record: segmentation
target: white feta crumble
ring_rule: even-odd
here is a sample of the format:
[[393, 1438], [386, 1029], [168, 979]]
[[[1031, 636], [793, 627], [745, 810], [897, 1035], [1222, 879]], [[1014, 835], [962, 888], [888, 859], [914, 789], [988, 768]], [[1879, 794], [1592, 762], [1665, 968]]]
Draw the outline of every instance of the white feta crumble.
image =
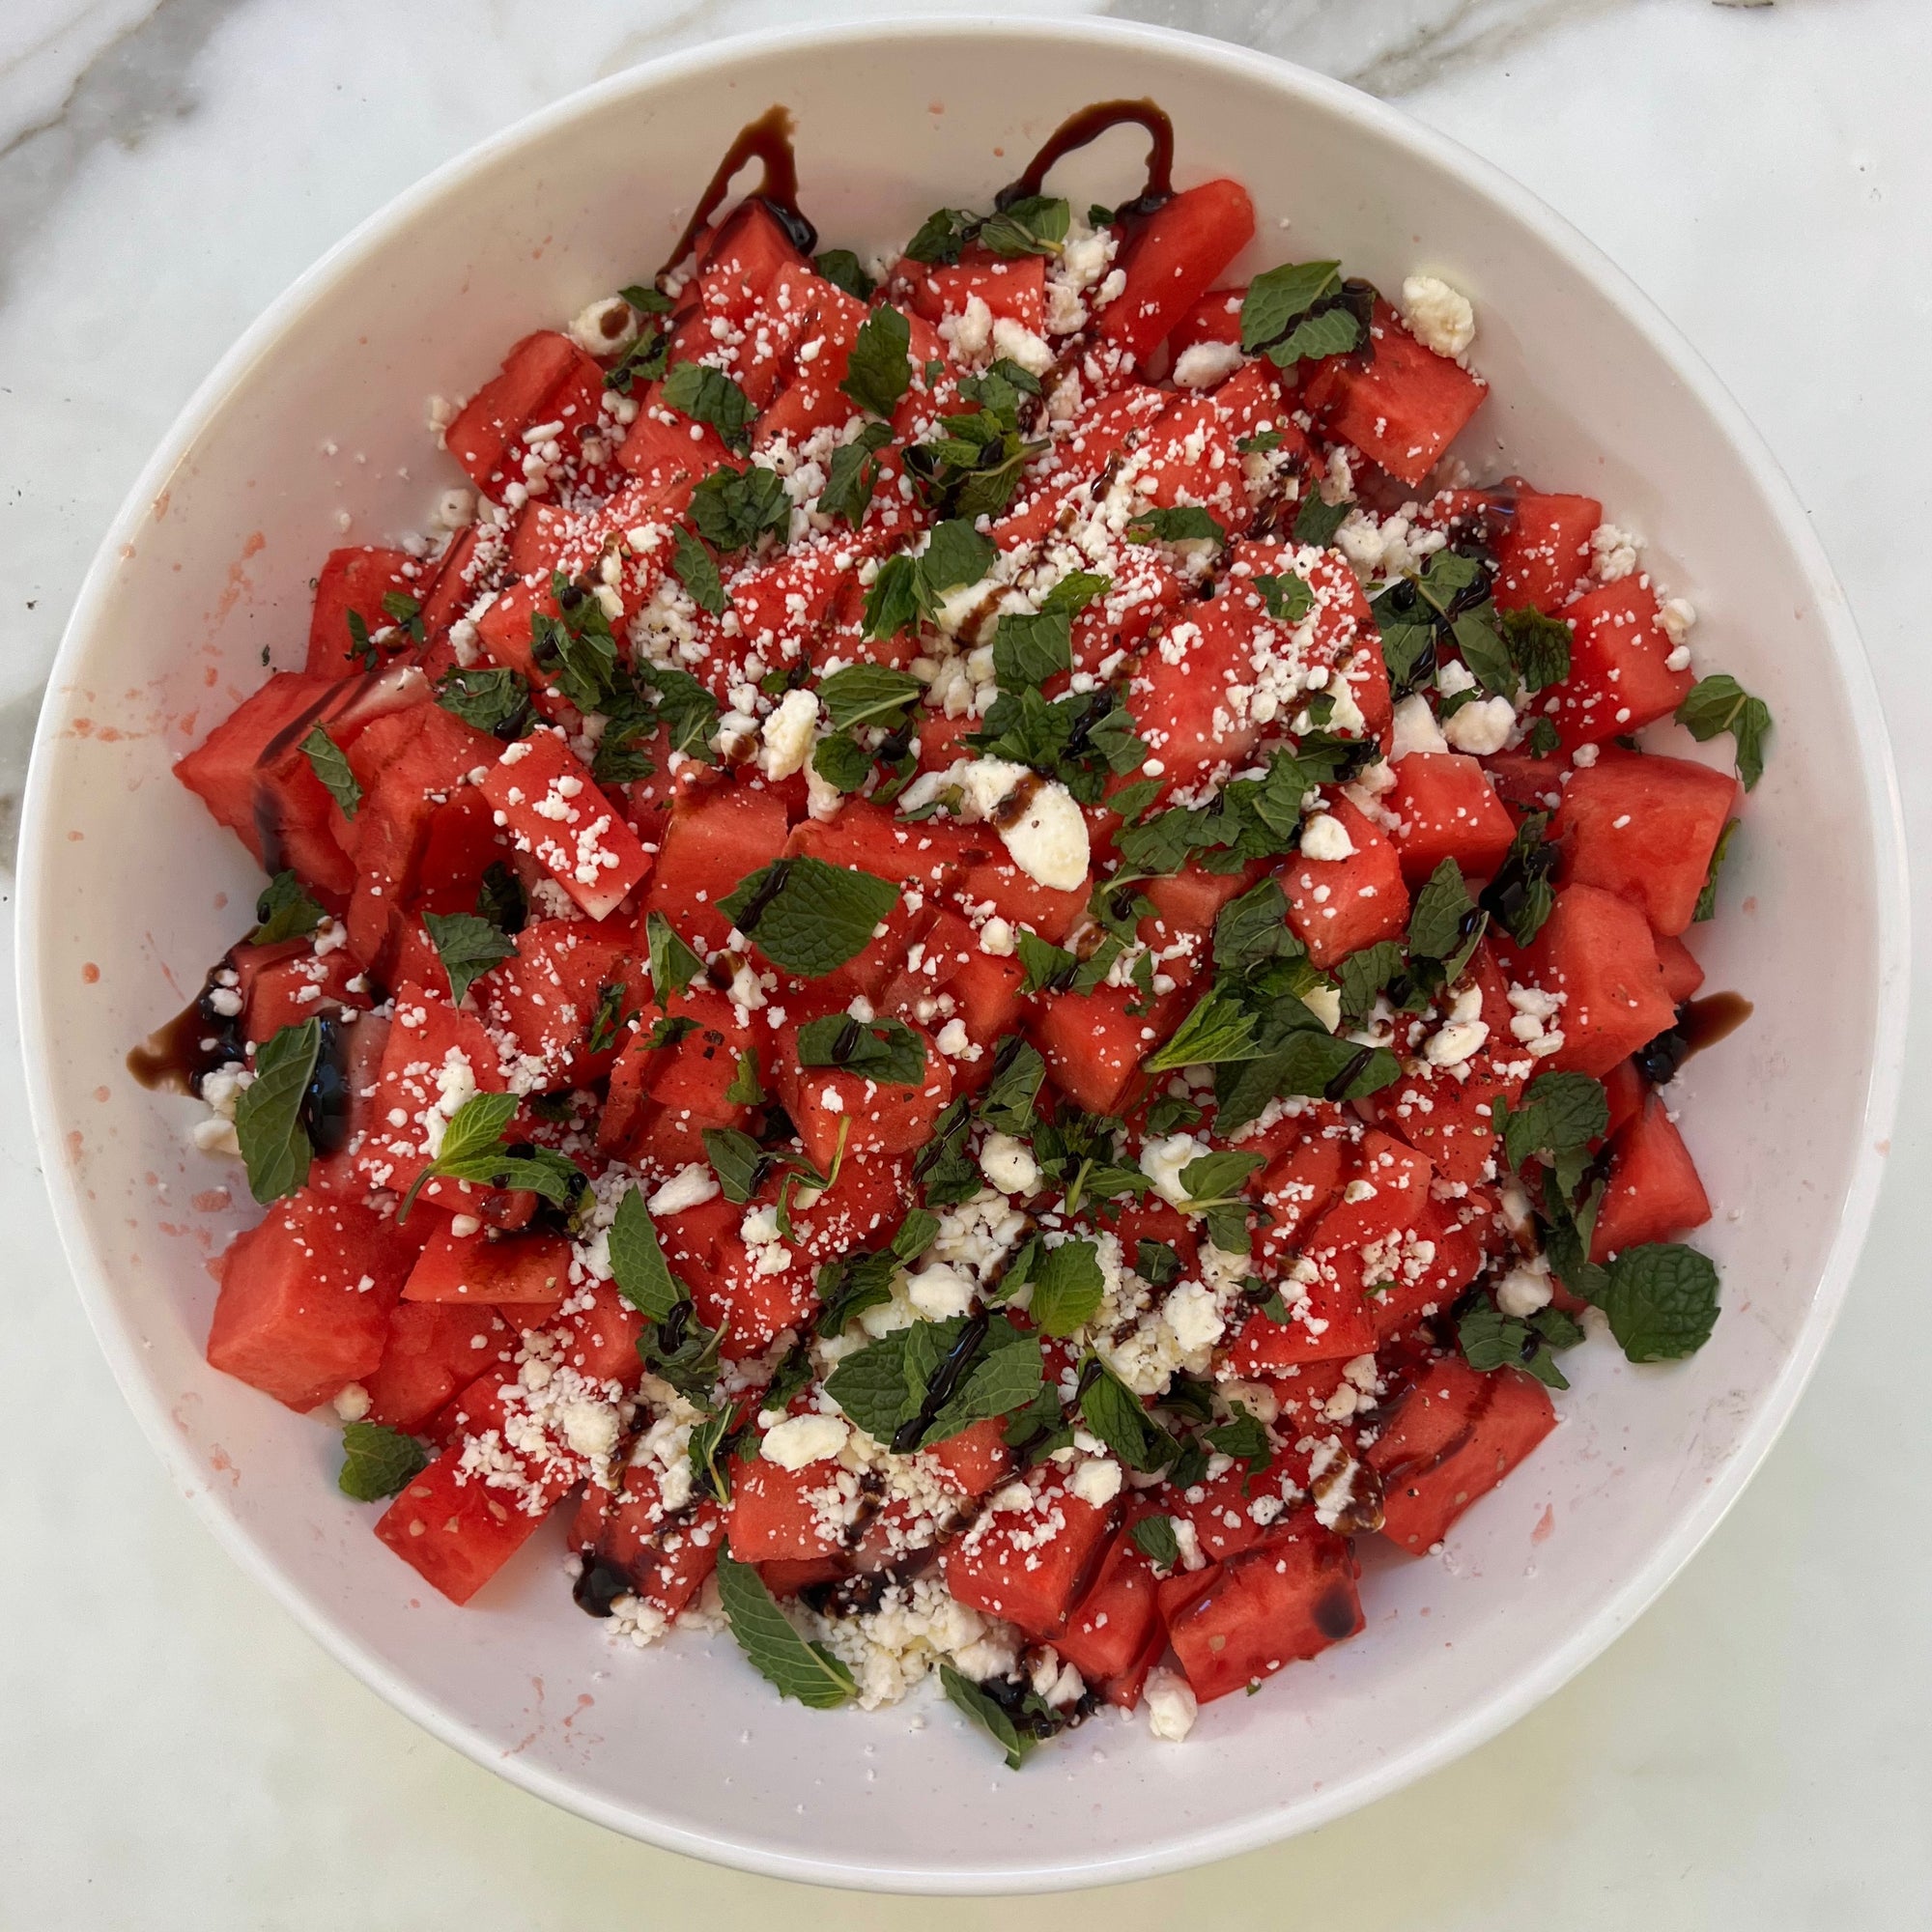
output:
[[766, 776], [775, 781], [788, 778], [803, 769], [810, 755], [820, 711], [820, 701], [814, 693], [800, 688], [787, 692], [763, 724], [759, 763]]
[[980, 1152], [980, 1165], [987, 1181], [1005, 1195], [1027, 1196], [1036, 1191], [1039, 1183], [1040, 1170], [1027, 1143], [1011, 1135], [996, 1131], [989, 1135]]
[[1644, 541], [1640, 535], [1606, 522], [1597, 527], [1590, 540], [1592, 573], [1599, 582], [1607, 583], [1628, 578], [1636, 570]]
[[1158, 1740], [1178, 1743], [1185, 1740], [1194, 1725], [1198, 1712], [1198, 1701], [1182, 1676], [1164, 1668], [1157, 1668], [1149, 1677], [1144, 1693], [1149, 1713], [1150, 1732]]
[[1179, 386], [1186, 388], [1205, 388], [1213, 386], [1239, 368], [1246, 358], [1239, 343], [1213, 341], [1193, 344], [1177, 357], [1173, 369], [1173, 380]]
[[1415, 337], [1427, 347], [1446, 356], [1459, 357], [1468, 350], [1477, 332], [1473, 308], [1467, 298], [1435, 275], [1417, 274], [1406, 278], [1401, 289], [1404, 316]]
[[1337, 818], [1327, 812], [1318, 812], [1305, 822], [1301, 830], [1300, 850], [1305, 858], [1321, 862], [1338, 862], [1352, 857], [1356, 849], [1345, 825]]
[[1394, 707], [1390, 759], [1394, 763], [1412, 753], [1440, 753], [1448, 751], [1448, 743], [1427, 698], [1418, 693], [1402, 698]]
[[693, 1162], [685, 1166], [651, 1194], [646, 1205], [653, 1215], [671, 1215], [704, 1204], [715, 1198], [722, 1190], [714, 1173], [707, 1163]]
[[786, 1419], [765, 1432], [760, 1443], [760, 1458], [791, 1472], [838, 1456], [852, 1435], [850, 1426], [840, 1415], [807, 1413]]
[[1508, 699], [1499, 696], [1467, 703], [1457, 710], [1443, 724], [1442, 731], [1449, 745], [1461, 752], [1474, 755], [1485, 755], [1503, 750], [1516, 724], [1516, 714]]
[[1207, 1150], [1190, 1134], [1176, 1133], [1147, 1145], [1140, 1152], [1139, 1167], [1161, 1198], [1178, 1207], [1187, 1208], [1192, 1200], [1180, 1182], [1181, 1173]]

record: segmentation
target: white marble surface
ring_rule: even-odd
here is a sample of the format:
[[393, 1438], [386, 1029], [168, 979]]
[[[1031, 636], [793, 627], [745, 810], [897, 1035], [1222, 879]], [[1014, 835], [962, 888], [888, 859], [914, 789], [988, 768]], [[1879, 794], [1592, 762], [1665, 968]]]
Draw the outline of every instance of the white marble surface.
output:
[[[1918, 1228], [1932, 1114], [1909, 1099], [1870, 1251], [1838, 1338], [1786, 1439], [1711, 1546], [1630, 1636], [1536, 1715], [1459, 1767], [1312, 1838], [1191, 1875], [1065, 1901], [918, 1905], [801, 1892], [656, 1854], [544, 1807], [421, 1735], [318, 1653], [232, 1566], [174, 1494], [122, 1408], [70, 1292], [42, 1198], [18, 1084], [11, 995], [0, 1016], [0, 1164], [10, 1451], [0, 1475], [0, 1927], [567, 1927], [619, 1914], [639, 1923], [816, 1924], [1135, 1928], [1271, 1918], [1368, 1932], [1602, 1928], [1917, 1928], [1932, 1922], [1932, 1574], [1919, 1501], [1932, 1437], [1924, 1391]], [[1932, 415], [1932, 279], [1923, 212], [1932, 197], [1932, 132], [1922, 109], [1932, 24], [1924, 0], [1125, 0], [1117, 12], [1217, 32], [1358, 80], [1502, 163], [1571, 216], [1662, 301], [1743, 399], [1797, 480], [1860, 612], [1899, 748], [1912, 830], [1932, 834], [1932, 788], [1918, 751], [1932, 724], [1919, 575], [1932, 481], [1918, 447]], [[538, 104], [659, 50], [806, 12], [777, 0], [580, 0], [567, 11], [540, 0], [16, 0], [0, 11], [0, 810], [9, 838], [25, 737], [71, 592], [121, 493], [191, 387], [252, 315], [331, 240], [428, 167]]]

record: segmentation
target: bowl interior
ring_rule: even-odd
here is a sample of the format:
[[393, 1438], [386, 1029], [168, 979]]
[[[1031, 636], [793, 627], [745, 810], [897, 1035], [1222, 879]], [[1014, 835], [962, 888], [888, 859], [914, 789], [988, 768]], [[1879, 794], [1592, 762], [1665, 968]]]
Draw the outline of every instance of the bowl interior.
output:
[[[1130, 1876], [1265, 1840], [1339, 1813], [1481, 1739], [1553, 1688], [1635, 1613], [1714, 1523], [1795, 1399], [1848, 1273], [1886, 1126], [1903, 960], [1883, 736], [1839, 601], [1776, 475], [1717, 389], [1613, 275], [1518, 190], [1372, 103], [1255, 56], [1127, 30], [1007, 25], [878, 30], [749, 43], [618, 78], [443, 172], [327, 261], [247, 339], [190, 410], [102, 552], [60, 660], [37, 758], [25, 852], [24, 1027], [47, 1166], [85, 1295], [125, 1387], [217, 1530], [339, 1656], [437, 1732], [552, 1799], [663, 1844], [792, 1876], [942, 1889], [997, 1889]], [[1748, 1028], [1689, 1067], [1684, 1122], [1718, 1211], [1705, 1238], [1725, 1271], [1725, 1312], [1712, 1346], [1687, 1366], [1638, 1371], [1600, 1347], [1575, 1356], [1563, 1429], [1429, 1561], [1368, 1560], [1366, 1636], [1204, 1716], [1193, 1746], [1175, 1749], [1104, 1717], [1015, 1776], [944, 1705], [824, 1718], [777, 1701], [721, 1636], [623, 1655], [567, 1602], [554, 1526], [469, 1611], [440, 1602], [368, 1535], [369, 1512], [334, 1492], [335, 1438], [203, 1364], [213, 1255], [253, 1213], [237, 1174], [190, 1149], [194, 1103], [141, 1091], [125, 1071], [126, 1049], [177, 1009], [245, 923], [259, 880], [240, 849], [169, 777], [169, 764], [265, 674], [302, 660], [310, 580], [328, 547], [418, 527], [454, 469], [424, 433], [425, 398], [476, 387], [510, 341], [654, 267], [731, 133], [777, 100], [795, 111], [804, 196], [829, 245], [885, 246], [941, 203], [983, 203], [1065, 114], [1093, 99], [1150, 95], [1174, 117], [1181, 183], [1230, 172], [1254, 191], [1265, 261], [1333, 255], [1388, 288], [1426, 266], [1473, 295], [1492, 395], [1461, 447], [1472, 469], [1591, 493], [1652, 540], [1651, 567], [1700, 609], [1699, 663], [1731, 669], [1772, 704], [1779, 731], [1724, 883], [1725, 916], [1693, 937], [1712, 981], [1757, 1003]], [[1139, 185], [1139, 137], [1119, 131], [1055, 178], [1073, 196], [1116, 201]]]

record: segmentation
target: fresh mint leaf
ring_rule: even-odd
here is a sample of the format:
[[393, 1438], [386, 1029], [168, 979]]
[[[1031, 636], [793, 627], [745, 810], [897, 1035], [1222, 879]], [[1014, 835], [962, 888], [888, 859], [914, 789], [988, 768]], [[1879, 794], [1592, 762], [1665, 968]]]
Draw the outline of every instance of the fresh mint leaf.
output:
[[432, 1179], [444, 1179], [503, 1189], [531, 1191], [556, 1206], [566, 1206], [582, 1190], [584, 1176], [575, 1163], [551, 1150], [531, 1147], [527, 1151], [513, 1151], [502, 1140], [518, 1106], [517, 1095], [495, 1092], [473, 1094], [447, 1122], [439, 1153], [421, 1170], [405, 1196], [397, 1214], [399, 1224], [406, 1219], [420, 1189]]
[[363, 795], [360, 785], [344, 753], [323, 724], [317, 724], [303, 740], [300, 748], [316, 777], [328, 792], [347, 819], [354, 822]]
[[597, 1001], [593, 1009], [587, 1038], [587, 1051], [594, 1055], [603, 1053], [615, 1044], [625, 1018], [623, 1008], [626, 987], [620, 980], [600, 984]]
[[1084, 1325], [1099, 1308], [1105, 1290], [1094, 1241], [1075, 1238], [1038, 1252], [1029, 1272], [1033, 1290], [1029, 1310], [1036, 1324], [1047, 1334], [1061, 1339], [1071, 1335]]
[[530, 685], [523, 675], [510, 668], [453, 668], [439, 680], [435, 696], [439, 705], [472, 727], [507, 741], [517, 738], [527, 728], [531, 715]]
[[862, 789], [874, 769], [873, 757], [850, 736], [837, 735], [822, 738], [813, 749], [812, 769], [840, 793], [849, 795]]
[[724, 611], [728, 602], [717, 563], [703, 544], [688, 530], [678, 526], [673, 533], [673, 554], [669, 569], [696, 607], [709, 614], [718, 615]]
[[781, 1693], [813, 1709], [830, 1710], [848, 1702], [857, 1692], [849, 1668], [825, 1645], [808, 1641], [786, 1616], [753, 1566], [734, 1559], [727, 1547], [720, 1550], [716, 1573], [721, 1604], [734, 1635], [753, 1666]]
[[1284, 265], [1253, 277], [1241, 305], [1241, 348], [1250, 355], [1281, 340], [1315, 303], [1340, 288], [1340, 262], [1319, 261], [1296, 265]]
[[856, 530], [863, 525], [880, 471], [876, 453], [893, 440], [890, 426], [882, 421], [866, 424], [857, 437], [833, 451], [816, 507], [822, 515], [841, 517]]
[[[751, 1430], [740, 1431], [735, 1427], [737, 1411], [728, 1402], [692, 1428], [688, 1445], [688, 1458], [695, 1490], [721, 1504], [729, 1504], [731, 1492], [730, 1459], [742, 1437], [754, 1445], [756, 1437]], [[765, 1398], [766, 1406], [781, 1406], [768, 1388]]]
[[1065, 609], [1032, 613], [1005, 612], [998, 618], [993, 644], [995, 677], [1001, 691], [1014, 692], [1040, 685], [1072, 668], [1070, 620]]
[[1530, 946], [1554, 908], [1555, 895], [1551, 881], [1560, 858], [1558, 848], [1546, 839], [1550, 815], [1545, 811], [1528, 812], [1520, 822], [1501, 865], [1479, 895], [1478, 904], [1504, 926], [1519, 947]]
[[1287, 370], [1303, 360], [1317, 360], [1355, 350], [1362, 340], [1362, 327], [1356, 316], [1346, 306], [1337, 305], [1307, 315], [1294, 326], [1284, 339], [1269, 346], [1265, 352], [1270, 361]]
[[1038, 1739], [1018, 1729], [1005, 1708], [978, 1684], [967, 1678], [949, 1662], [940, 1663], [941, 1684], [947, 1698], [991, 1737], [1004, 1753], [1009, 1770], [1020, 1770], [1038, 1743]]
[[886, 558], [867, 592], [863, 619], [864, 636], [868, 639], [890, 639], [916, 625], [923, 611], [920, 574], [916, 560], [901, 552]]
[[697, 532], [721, 553], [728, 554], [755, 544], [760, 536], [770, 531], [782, 541], [790, 527], [791, 502], [782, 478], [773, 469], [754, 464], [741, 469], [727, 465], [713, 470], [695, 490], [688, 512]]
[[1504, 1156], [1510, 1167], [1519, 1170], [1539, 1151], [1556, 1157], [1582, 1149], [1605, 1134], [1609, 1122], [1606, 1091], [1598, 1079], [1573, 1070], [1541, 1074], [1529, 1083], [1513, 1106], [1498, 1100], [1493, 1107], [1493, 1123], [1502, 1139]]
[[1151, 1515], [1135, 1523], [1130, 1533], [1135, 1546], [1158, 1568], [1170, 1572], [1179, 1568], [1179, 1554], [1178, 1539], [1172, 1519], [1165, 1515]]
[[345, 614], [351, 640], [346, 653], [366, 670], [375, 669], [381, 655], [369, 632], [366, 620], [358, 611], [351, 608]]
[[1465, 941], [1464, 923], [1477, 911], [1455, 859], [1445, 857], [1417, 893], [1408, 925], [1408, 949], [1411, 955], [1445, 962], [1453, 959]]
[[530, 619], [530, 654], [537, 668], [582, 711], [610, 711], [619, 689], [618, 655], [611, 625], [600, 602], [559, 572], [552, 572], [551, 591], [557, 608], [556, 613], [535, 611]]
[[1301, 623], [1314, 609], [1315, 601], [1313, 589], [1301, 577], [1291, 574], [1259, 574], [1252, 579], [1253, 587], [1262, 594], [1268, 616], [1275, 621], [1293, 626]]
[[856, 664], [842, 668], [822, 680], [816, 689], [828, 724], [833, 730], [843, 730], [859, 724], [875, 723], [896, 724], [922, 696], [924, 687], [914, 674], [883, 665]]
[[871, 277], [867, 273], [855, 252], [848, 249], [833, 249], [819, 252], [814, 258], [814, 266], [818, 273], [835, 286], [861, 301], [869, 301], [875, 287]]
[[1490, 1301], [1478, 1301], [1463, 1314], [1458, 1323], [1458, 1345], [1471, 1368], [1487, 1373], [1506, 1368], [1522, 1369], [1552, 1389], [1567, 1389], [1570, 1385], [1543, 1336], [1521, 1320], [1505, 1316]]
[[1035, 195], [1019, 198], [981, 222], [978, 238], [981, 244], [1004, 258], [1015, 258], [1030, 254], [1058, 255], [1070, 227], [1070, 208], [1065, 199]]
[[383, 609], [393, 624], [407, 633], [413, 642], [424, 642], [425, 631], [420, 601], [406, 592], [393, 589], [384, 593], [381, 600]]
[[1200, 506], [1185, 505], [1151, 508], [1132, 516], [1123, 532], [1129, 542], [1138, 543], [1206, 540], [1224, 545], [1228, 539], [1227, 529], [1210, 512]]
[[1045, 1073], [1043, 1056], [1019, 1035], [1004, 1037], [995, 1047], [991, 1075], [979, 1108], [980, 1118], [992, 1129], [1022, 1137], [1031, 1132]]
[[1462, 660], [1482, 690], [1514, 700], [1520, 689], [1520, 679], [1512, 652], [1496, 627], [1494, 607], [1486, 602], [1454, 617], [1451, 628]]
[[1105, 596], [1112, 588], [1112, 578], [1096, 573], [1076, 569], [1058, 580], [1042, 600], [1039, 608], [1042, 612], [1065, 612], [1070, 617], [1077, 615], [1097, 598]]
[[1173, 1462], [1180, 1446], [1148, 1412], [1137, 1396], [1095, 1356], [1089, 1356], [1081, 1372], [1080, 1414], [1088, 1429], [1130, 1468], [1151, 1474]]
[[325, 918], [324, 910], [304, 892], [292, 869], [277, 872], [255, 903], [256, 925], [249, 935], [250, 944], [269, 945], [313, 933]]
[[756, 1106], [770, 1097], [762, 1084], [757, 1049], [753, 1046], [746, 1049], [737, 1056], [735, 1075], [723, 1095], [727, 1104], [737, 1106]]
[[1341, 997], [1341, 1015], [1345, 1024], [1358, 1023], [1373, 1009], [1377, 997], [1403, 968], [1403, 951], [1392, 941], [1380, 941], [1345, 957], [1335, 970]]
[[453, 1005], [460, 1006], [476, 979], [516, 954], [516, 945], [499, 927], [473, 914], [441, 915], [425, 912], [422, 918], [448, 979]]
[[1244, 974], [1272, 959], [1302, 957], [1306, 950], [1287, 923], [1287, 900], [1279, 880], [1269, 876], [1227, 903], [1216, 916], [1212, 938], [1212, 959], [1218, 973]]
[[428, 1457], [421, 1444], [412, 1435], [365, 1420], [347, 1423], [343, 1433], [344, 1462], [338, 1476], [338, 1488], [347, 1497], [363, 1502], [375, 1502], [398, 1493], [428, 1465]]
[[934, 600], [953, 589], [980, 582], [993, 568], [999, 556], [994, 545], [965, 518], [940, 522], [932, 530], [925, 551], [916, 559], [920, 579], [928, 596]]
[[611, 1274], [620, 1295], [653, 1322], [665, 1322], [679, 1304], [691, 1300], [689, 1288], [668, 1268], [655, 1226], [639, 1187], [632, 1186], [621, 1199], [608, 1235], [608, 1249]]
[[719, 910], [779, 968], [810, 978], [821, 978], [864, 951], [899, 898], [899, 890], [893, 882], [808, 857], [779, 860], [751, 874], [721, 902]]
[[771, 1171], [776, 1157], [763, 1150], [752, 1136], [736, 1128], [704, 1127], [700, 1132], [708, 1158], [725, 1198], [738, 1206], [750, 1202]]
[[905, 252], [910, 259], [934, 266], [951, 266], [957, 263], [965, 246], [977, 231], [977, 219], [969, 211], [953, 208], [942, 208], [926, 217], [906, 245]]
[[1648, 1243], [1626, 1248], [1608, 1264], [1608, 1285], [1599, 1298], [1615, 1339], [1633, 1363], [1684, 1358], [1695, 1352], [1710, 1338], [1719, 1311], [1719, 1277], [1714, 1264], [1698, 1250], [1677, 1243]]
[[848, 372], [838, 388], [869, 413], [880, 418], [891, 418], [911, 384], [910, 325], [904, 314], [887, 302], [872, 308], [857, 332], [849, 355]]
[[1016, 951], [1025, 972], [1021, 992], [1025, 995], [1059, 989], [1069, 983], [1080, 963], [1076, 955], [1039, 938], [1030, 930], [1022, 928], [1016, 936]]
[[1673, 716], [1701, 743], [1726, 732], [1733, 735], [1738, 775], [1747, 792], [1753, 789], [1762, 776], [1764, 765], [1764, 740], [1774, 724], [1767, 704], [1751, 696], [1729, 674], [1719, 673], [1701, 678], [1680, 704]]
[[1498, 624], [1511, 659], [1526, 690], [1533, 694], [1568, 679], [1571, 668], [1572, 635], [1571, 625], [1526, 607], [1499, 613]]
[[680, 362], [670, 365], [662, 384], [661, 397], [667, 406], [714, 428], [728, 448], [741, 454], [749, 447], [751, 426], [757, 413], [740, 386], [717, 369], [695, 362]]
[[303, 1118], [304, 1104], [320, 1053], [321, 1023], [313, 1017], [297, 1026], [284, 1026], [256, 1049], [253, 1082], [237, 1095], [234, 1120], [253, 1199], [266, 1205], [298, 1189], [307, 1181], [313, 1151]]
[[1692, 922], [1706, 922], [1715, 917], [1719, 880], [1731, 839], [1741, 821], [1733, 818], [1724, 825], [1715, 845], [1707, 869], [1707, 875], [1694, 906]]
[[662, 911], [653, 910], [646, 916], [645, 930], [649, 972], [655, 1000], [662, 1010], [667, 1010], [671, 997], [681, 997], [696, 978], [705, 970], [702, 958], [684, 941]]
[[1227, 1421], [1206, 1431], [1206, 1440], [1212, 1449], [1248, 1464], [1251, 1473], [1265, 1467], [1272, 1459], [1273, 1449], [1264, 1426], [1241, 1402], [1230, 1403], [1231, 1414]]
[[915, 1086], [925, 1077], [926, 1055], [923, 1037], [899, 1019], [883, 1017], [864, 1022], [841, 1012], [808, 1020], [797, 1032], [797, 1059], [802, 1067], [838, 1067], [881, 1085]]
[[1325, 547], [1331, 544], [1337, 530], [1354, 507], [1352, 501], [1327, 502], [1318, 491], [1312, 490], [1300, 501], [1293, 530], [1293, 541], [1298, 545]]
[[1159, 1073], [1184, 1067], [1251, 1060], [1258, 1057], [1257, 1018], [1237, 993], [1216, 988], [1193, 1007], [1168, 1042], [1142, 1063], [1149, 1073]]

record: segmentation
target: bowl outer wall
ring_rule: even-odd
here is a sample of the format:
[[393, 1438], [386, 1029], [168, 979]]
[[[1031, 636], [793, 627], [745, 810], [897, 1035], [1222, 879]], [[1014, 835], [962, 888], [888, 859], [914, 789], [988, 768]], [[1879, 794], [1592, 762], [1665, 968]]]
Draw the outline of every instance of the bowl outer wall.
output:
[[[40, 1147], [74, 1275], [121, 1385], [178, 1480], [240, 1560], [363, 1680], [441, 1738], [553, 1802], [658, 1844], [783, 1877], [913, 1891], [1032, 1889], [1142, 1877], [1320, 1825], [1440, 1765], [1523, 1715], [1623, 1630], [1715, 1526], [1792, 1409], [1844, 1293], [1875, 1196], [1902, 1053], [1906, 978], [1904, 850], [1884, 727], [1843, 600], [1786, 482], [1716, 379], [1624, 277], [1520, 186], [1378, 103], [1286, 65], [1180, 35], [1099, 23], [942, 20], [753, 37], [631, 71], [541, 113], [444, 168], [349, 237], [268, 312], [204, 384], [128, 499], [88, 576], [55, 667], [24, 809], [19, 952], [24, 1049]], [[433, 484], [351, 462], [355, 450], [394, 450], [432, 387], [474, 386], [516, 332], [549, 323], [658, 258], [724, 136], [777, 98], [798, 108], [805, 193], [830, 242], [877, 243], [942, 201], [986, 196], [1063, 115], [1091, 99], [1151, 93], [1176, 115], [1181, 181], [1236, 172], [1264, 210], [1258, 258], [1336, 253], [1384, 285], [1434, 267], [1476, 297], [1493, 396], [1462, 446], [1478, 469], [1508, 467], [1596, 495], [1655, 537], [1659, 575], [1705, 608], [1698, 653], [1767, 695], [1781, 724], [1705, 955], [1715, 984], [1741, 984], [1761, 1010], [1731, 1050], [1691, 1064], [1686, 1124], [1719, 1212], [1707, 1243], [1726, 1265], [1727, 1316], [1705, 1353], [1681, 1369], [1638, 1370], [1589, 1350], [1563, 1431], [1428, 1564], [1370, 1558], [1367, 1634], [1259, 1696], [1214, 1707], [1183, 1751], [1100, 1720], [1013, 1776], [949, 1712], [824, 1718], [775, 1702], [721, 1637], [623, 1657], [563, 1604], [552, 1536], [469, 1613], [437, 1603], [366, 1536], [366, 1515], [332, 1492], [332, 1438], [204, 1367], [208, 1250], [253, 1213], [181, 1204], [215, 1179], [185, 1144], [185, 1104], [130, 1088], [120, 1056], [233, 936], [258, 877], [164, 770], [260, 672], [259, 649], [298, 664], [307, 580], [345, 502], [360, 541], [420, 523]], [[609, 147], [620, 135], [657, 156], [681, 204], [611, 188]], [[1124, 145], [1073, 171], [1078, 193], [1119, 195]], [[1817, 1000], [1819, 926], [1834, 935], [1830, 1007]], [[411, 301], [458, 285], [460, 307]]]

